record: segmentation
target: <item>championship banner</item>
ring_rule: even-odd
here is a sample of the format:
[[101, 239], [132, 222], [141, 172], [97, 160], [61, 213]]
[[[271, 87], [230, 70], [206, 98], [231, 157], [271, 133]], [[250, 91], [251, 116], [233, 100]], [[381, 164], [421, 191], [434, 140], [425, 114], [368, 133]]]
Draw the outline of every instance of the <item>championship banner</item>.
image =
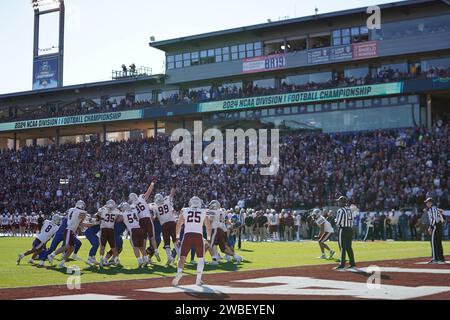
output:
[[403, 89], [403, 82], [358, 86], [352, 87], [327, 89], [275, 95], [257, 97], [253, 97], [212, 102], [200, 103], [198, 108], [198, 112], [207, 112], [233, 110], [259, 107], [263, 107], [304, 103], [317, 102], [354, 98], [378, 96], [397, 94], [402, 93]]
[[243, 60], [243, 73], [251, 73], [269, 71], [281, 69], [286, 68], [286, 60], [284, 54], [277, 54], [279, 55], [274, 55], [257, 57]]
[[59, 58], [54, 56], [55, 57], [40, 58], [39, 60], [35, 60], [33, 66], [33, 82], [32, 89], [37, 90], [55, 88], [59, 86]]
[[83, 115], [41, 119], [20, 121], [5, 123], [0, 123], [0, 131], [5, 131], [20, 130], [53, 127], [95, 123], [139, 119], [143, 118], [144, 111], [142, 110], [132, 110], [126, 111]]

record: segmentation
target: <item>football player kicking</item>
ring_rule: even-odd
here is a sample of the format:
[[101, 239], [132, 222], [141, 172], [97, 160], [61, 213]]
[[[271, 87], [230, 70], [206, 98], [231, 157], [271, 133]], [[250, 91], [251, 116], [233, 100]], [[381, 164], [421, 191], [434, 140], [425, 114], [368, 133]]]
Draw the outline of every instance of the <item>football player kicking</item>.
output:
[[127, 228], [131, 236], [130, 241], [133, 248], [136, 259], [138, 264], [138, 268], [145, 266], [149, 263], [149, 258], [146, 252], [144, 244], [144, 234], [139, 224], [139, 220], [137, 214], [137, 210], [133, 209], [128, 202], [124, 202], [118, 207], [121, 212], [119, 216], [117, 217], [116, 222], [120, 222], [123, 221]]
[[321, 252], [319, 259], [327, 259], [325, 253], [325, 249], [329, 251], [329, 255], [328, 259], [330, 259], [334, 256], [335, 252], [325, 243], [334, 232], [334, 230], [329, 221], [326, 220], [322, 215], [320, 209], [313, 209], [312, 217], [316, 224], [319, 226], [320, 230], [318, 237], [318, 241]]
[[221, 208], [221, 204], [216, 200], [212, 200], [209, 205], [208, 215], [211, 220], [212, 233], [210, 247], [212, 252], [213, 260], [211, 263], [213, 265], [218, 265], [219, 255], [215, 246], [219, 246], [221, 252], [228, 256], [233, 258], [236, 262], [240, 263], [242, 259], [239, 255], [235, 254], [234, 250], [227, 244], [227, 228], [225, 224], [225, 214]]
[[173, 286], [177, 286], [182, 276], [182, 274], [187, 255], [193, 246], [195, 250], [198, 258], [197, 268], [196, 285], [202, 285], [202, 274], [204, 266], [204, 250], [203, 225], [206, 225], [207, 240], [210, 241], [211, 231], [211, 227], [209, 219], [206, 219], [207, 209], [202, 209], [202, 200], [194, 195], [189, 202], [189, 207], [182, 209], [176, 228], [177, 241], [179, 245], [181, 228], [184, 224], [184, 233], [183, 240], [181, 244], [180, 254], [180, 258], [178, 262], [177, 274], [172, 283]]
[[[149, 240], [155, 256], [158, 261], [161, 261], [157, 247], [155, 236], [155, 231], [150, 207], [147, 202], [149, 197], [153, 190], [155, 182], [152, 181], [145, 194], [138, 196], [134, 193], [129, 194], [129, 201], [136, 209], [138, 213], [139, 223], [144, 233], [145, 239]], [[145, 241], [144, 244], [145, 247]]]
[[67, 215], [67, 227], [65, 231], [65, 240], [64, 255], [63, 259], [59, 265], [60, 268], [65, 268], [65, 259], [69, 258], [74, 250], [75, 241], [77, 232], [80, 225], [82, 221], [86, 218], [87, 212], [85, 211], [86, 205], [84, 201], [78, 200], [74, 208], [69, 209]]
[[167, 267], [176, 259], [172, 256], [171, 247], [171, 239], [174, 244], [174, 248], [178, 256], [179, 254], [179, 248], [176, 243], [176, 217], [174, 213], [173, 202], [174, 197], [176, 189], [173, 187], [169, 196], [164, 197], [159, 193], [155, 195], [154, 202], [150, 207], [157, 216], [159, 221], [161, 225], [162, 235], [164, 243], [164, 248], [167, 255]]
[[[46, 219], [40, 232], [36, 237], [32, 244], [32, 248], [25, 252], [18, 255], [17, 264], [18, 266], [21, 260], [26, 256], [33, 254], [33, 256], [30, 260], [31, 264], [33, 261], [33, 257], [38, 256], [45, 247], [46, 243], [52, 238], [57, 231], [59, 225], [61, 221], [61, 217], [56, 214], [52, 216], [52, 221]], [[39, 263], [40, 267], [44, 265], [45, 260], [41, 260]]]

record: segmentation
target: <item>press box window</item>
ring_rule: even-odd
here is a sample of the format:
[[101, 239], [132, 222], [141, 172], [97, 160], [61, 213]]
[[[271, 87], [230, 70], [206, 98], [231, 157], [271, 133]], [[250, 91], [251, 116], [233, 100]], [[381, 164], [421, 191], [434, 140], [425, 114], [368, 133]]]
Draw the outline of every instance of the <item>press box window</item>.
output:
[[236, 46], [231, 46], [231, 59], [234, 60], [238, 60], [239, 56], [238, 51], [238, 46], [234, 45]]
[[226, 47], [222, 48], [222, 60], [225, 61], [229, 61], [230, 59], [230, 49], [229, 47]]
[[200, 64], [199, 53], [200, 52], [192, 52], [191, 55], [191, 65], [198, 65]]
[[191, 54], [189, 53], [184, 53], [183, 56], [183, 65], [184, 67], [188, 67], [191, 66]]
[[178, 68], [182, 68], [182, 55], [180, 54], [178, 55], [176, 55], [175, 58], [175, 67]]
[[174, 60], [175, 62], [175, 60], [174, 56], [167, 56], [167, 69], [174, 69], [175, 65]]

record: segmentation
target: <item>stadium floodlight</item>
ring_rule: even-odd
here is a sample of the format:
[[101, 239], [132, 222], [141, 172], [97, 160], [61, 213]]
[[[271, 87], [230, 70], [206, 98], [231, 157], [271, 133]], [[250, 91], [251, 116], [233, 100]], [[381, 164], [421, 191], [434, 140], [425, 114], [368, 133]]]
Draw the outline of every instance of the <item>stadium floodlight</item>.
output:
[[61, 1], [59, 0], [32, 0], [32, 6], [35, 11], [45, 11], [59, 8], [61, 4]]

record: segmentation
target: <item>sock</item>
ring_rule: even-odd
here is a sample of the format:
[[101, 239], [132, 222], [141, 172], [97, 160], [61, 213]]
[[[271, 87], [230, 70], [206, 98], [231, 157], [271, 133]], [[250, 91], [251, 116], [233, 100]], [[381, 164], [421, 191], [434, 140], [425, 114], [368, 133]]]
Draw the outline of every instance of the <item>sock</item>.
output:
[[183, 270], [182, 268], [177, 268], [177, 274], [181, 275]]
[[142, 264], [143, 263], [143, 259], [141, 257], [137, 258], [137, 260], [138, 264]]
[[159, 254], [158, 249], [155, 249], [154, 252], [155, 255], [158, 255]]
[[165, 247], [166, 255], [167, 253], [167, 257], [169, 260], [171, 256], [171, 252], [170, 247]]
[[201, 278], [204, 267], [204, 258], [200, 258], [198, 259], [197, 270], [197, 282], [201, 281]]

